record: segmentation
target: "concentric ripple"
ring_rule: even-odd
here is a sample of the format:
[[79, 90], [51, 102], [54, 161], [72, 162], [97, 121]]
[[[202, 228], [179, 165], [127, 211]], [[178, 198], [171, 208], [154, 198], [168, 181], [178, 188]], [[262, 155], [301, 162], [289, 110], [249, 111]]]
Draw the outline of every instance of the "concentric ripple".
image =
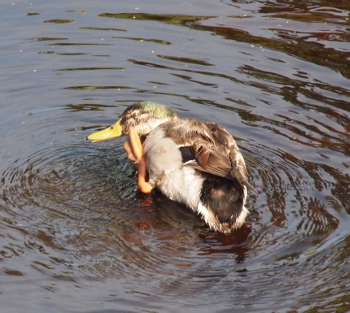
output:
[[[114, 277], [124, 284], [133, 279], [138, 279], [140, 292], [145, 292], [151, 288], [155, 294], [187, 297], [188, 294], [194, 294], [205, 301], [206, 293], [218, 292], [217, 301], [227, 298], [228, 293], [233, 292], [243, 296], [247, 291], [244, 286], [255, 282], [255, 293], [261, 293], [270, 283], [270, 276], [281, 270], [293, 280], [296, 272], [303, 272], [320, 258], [329, 257], [329, 247], [339, 227], [339, 219], [331, 214], [329, 209], [331, 196], [323, 189], [315, 192], [310, 183], [314, 178], [309, 169], [315, 166], [285, 153], [257, 144], [246, 144], [243, 148], [251, 174], [251, 178], [259, 193], [250, 195], [249, 206], [251, 213], [245, 226], [229, 237], [208, 231], [199, 218], [180, 205], [167, 200], [156, 192], [152, 197], [138, 193], [133, 166], [127, 161], [119, 140], [110, 145], [75, 145], [45, 149], [30, 156], [25, 161], [17, 160], [2, 174], [2, 186], [1, 208], [9, 217], [5, 222], [21, 233], [26, 232], [28, 239], [7, 255], [38, 249], [46, 254], [39, 259], [35, 256], [31, 266], [35, 268], [43, 268], [56, 277], [73, 280], [83, 277], [105, 278]], [[279, 275], [281, 289], [285, 288], [287, 304], [289, 286], [285, 285], [284, 275]], [[274, 292], [266, 293], [266, 301], [274, 304]], [[295, 289], [302, 288], [295, 280]], [[287, 202], [295, 203], [288, 207]]]
[[[121, 147], [121, 141], [117, 141], [111, 146], [81, 145], [58, 147], [41, 150], [30, 156], [24, 161], [16, 160], [2, 175], [1, 211], [9, 217], [4, 222], [13, 226], [16, 231], [25, 232], [30, 240], [19, 245], [19, 250], [24, 251], [33, 245], [47, 254], [45, 260], [33, 261], [33, 266], [37, 267], [38, 262], [47, 269], [59, 268], [61, 273], [66, 273], [67, 267], [77, 269], [69, 275], [73, 280], [81, 270], [83, 276], [105, 277], [113, 275], [126, 278], [126, 274], [133, 276], [141, 276], [147, 280], [150, 274], [178, 278], [177, 267], [191, 267], [196, 260], [197, 251], [192, 251], [192, 245], [210, 234], [198, 217], [182, 206], [167, 200], [156, 192], [152, 197], [142, 195], [138, 192], [132, 164], [128, 161]], [[247, 238], [249, 230], [236, 238], [232, 238], [230, 245], [242, 242]], [[237, 251], [231, 248], [234, 257], [241, 253], [239, 247]], [[207, 247], [200, 253], [206, 255]]]
[[[320, 176], [324, 176], [323, 170], [320, 164], [305, 161], [280, 149], [276, 150], [256, 143], [249, 148], [259, 154], [250, 165], [251, 172], [259, 192], [258, 196], [252, 196], [253, 206], [260, 214], [257, 222], [259, 226], [255, 228], [262, 232], [253, 239], [259, 243], [261, 234], [272, 230], [274, 234], [269, 240], [266, 254], [278, 258], [283, 258], [290, 253], [298, 255], [306, 249], [320, 245], [336, 232], [340, 222], [338, 214], [334, 209], [334, 204], [336, 200], [329, 190], [329, 186], [333, 181], [320, 180]], [[310, 181], [319, 184], [319, 189]]]

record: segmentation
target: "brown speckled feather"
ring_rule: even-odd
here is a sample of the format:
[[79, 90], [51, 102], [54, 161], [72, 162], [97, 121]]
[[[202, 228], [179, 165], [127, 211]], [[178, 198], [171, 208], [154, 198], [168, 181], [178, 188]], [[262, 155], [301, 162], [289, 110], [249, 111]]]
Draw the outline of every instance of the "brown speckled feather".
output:
[[206, 123], [192, 119], [178, 119], [163, 123], [160, 127], [165, 131], [165, 136], [170, 138], [180, 147], [193, 147], [193, 159], [187, 157], [186, 165], [211, 174], [229, 179], [238, 179], [238, 181], [252, 188], [246, 180], [246, 165], [236, 143], [231, 134], [227, 132], [224, 128], [214, 123]]

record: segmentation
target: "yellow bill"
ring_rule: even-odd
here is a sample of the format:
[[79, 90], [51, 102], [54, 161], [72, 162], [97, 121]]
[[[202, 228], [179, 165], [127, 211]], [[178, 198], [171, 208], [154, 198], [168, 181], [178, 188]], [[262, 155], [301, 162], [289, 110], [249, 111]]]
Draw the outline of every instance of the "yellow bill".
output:
[[118, 121], [109, 127], [101, 131], [97, 132], [94, 133], [88, 136], [87, 139], [92, 141], [93, 142], [103, 141], [106, 140], [111, 139], [122, 136], [123, 135], [122, 132], [120, 124], [120, 120], [118, 120]]

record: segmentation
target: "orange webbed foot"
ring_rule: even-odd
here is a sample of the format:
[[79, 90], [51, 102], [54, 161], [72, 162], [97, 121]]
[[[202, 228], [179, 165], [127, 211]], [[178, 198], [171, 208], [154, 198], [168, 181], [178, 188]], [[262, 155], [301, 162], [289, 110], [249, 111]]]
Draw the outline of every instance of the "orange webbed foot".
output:
[[143, 155], [139, 161], [138, 174], [138, 185], [140, 189], [143, 193], [149, 193], [151, 192], [153, 188], [146, 180], [147, 171], [146, 160], [145, 156]]
[[153, 187], [147, 182], [146, 181], [147, 170], [146, 159], [144, 152], [143, 154], [143, 149], [141, 141], [136, 130], [134, 129], [130, 129], [129, 136], [132, 153], [136, 160], [139, 164], [138, 169], [138, 185], [140, 189], [143, 193], [149, 193], [152, 191]]

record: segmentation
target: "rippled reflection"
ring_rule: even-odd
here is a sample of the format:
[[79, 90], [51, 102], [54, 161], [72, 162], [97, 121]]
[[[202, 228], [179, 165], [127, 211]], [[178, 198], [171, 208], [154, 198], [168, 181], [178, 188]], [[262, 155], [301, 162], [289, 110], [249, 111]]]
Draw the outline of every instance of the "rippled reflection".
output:
[[[350, 209], [349, 44], [349, 7], [345, 2], [267, 1], [222, 1], [214, 5], [208, 2], [152, 2], [141, 4], [105, 0], [98, 2], [69, 2], [17, 3], [2, 7], [0, 24], [6, 31], [2, 36], [3, 88], [0, 115], [2, 135], [0, 155], [0, 261], [2, 273], [0, 292], [3, 310], [43, 312], [101, 312], [105, 311], [200, 312], [347, 312], [350, 308], [348, 263], [350, 255], [349, 217]], [[128, 105], [141, 100], [155, 101], [170, 105], [180, 116], [218, 122], [233, 134], [247, 162], [251, 181], [259, 192], [248, 196], [249, 214], [246, 225], [228, 237], [209, 231], [202, 221], [185, 207], [164, 198], [158, 191], [147, 197], [138, 191], [133, 167], [126, 159], [121, 139], [92, 145], [84, 140], [87, 134], [111, 124]]]

